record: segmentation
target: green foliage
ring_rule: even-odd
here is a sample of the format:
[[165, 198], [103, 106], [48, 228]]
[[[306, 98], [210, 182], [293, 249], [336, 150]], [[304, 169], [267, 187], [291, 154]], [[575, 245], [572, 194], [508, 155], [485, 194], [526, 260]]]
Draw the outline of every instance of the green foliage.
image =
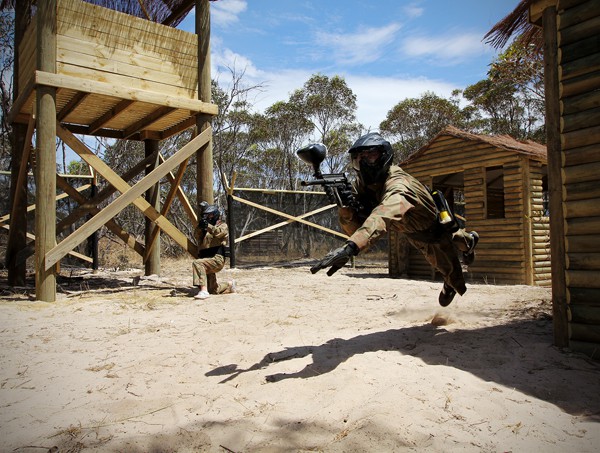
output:
[[467, 115], [459, 108], [458, 101], [454, 98], [450, 100], [442, 98], [431, 92], [426, 92], [419, 98], [409, 98], [398, 103], [388, 113], [385, 120], [380, 125], [380, 130], [393, 144], [396, 154], [396, 161], [401, 161], [425, 144], [445, 127], [450, 124], [459, 127], [464, 127]]

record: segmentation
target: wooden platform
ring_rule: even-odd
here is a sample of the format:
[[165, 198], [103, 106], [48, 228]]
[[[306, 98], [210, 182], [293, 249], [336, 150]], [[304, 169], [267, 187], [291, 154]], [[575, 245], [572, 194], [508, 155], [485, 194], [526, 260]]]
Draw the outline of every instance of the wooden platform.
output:
[[217, 106], [198, 100], [197, 35], [86, 3], [58, 0], [57, 28], [56, 73], [36, 71], [36, 20], [33, 20], [19, 49], [19, 95], [9, 115], [8, 121], [26, 123], [34, 112], [36, 85], [56, 87], [57, 119], [67, 129], [74, 133], [121, 139], [143, 140], [147, 139], [162, 140], [195, 125], [196, 114], [217, 115]]

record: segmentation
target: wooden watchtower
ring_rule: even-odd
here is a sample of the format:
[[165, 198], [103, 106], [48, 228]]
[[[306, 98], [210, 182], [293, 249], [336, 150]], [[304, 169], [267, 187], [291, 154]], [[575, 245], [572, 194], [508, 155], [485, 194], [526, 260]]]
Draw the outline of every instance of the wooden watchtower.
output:
[[[36, 192], [35, 247], [36, 295], [38, 300], [54, 301], [56, 294], [56, 269], [62, 258], [101, 226], [105, 224], [146, 260], [157, 252], [156, 237], [160, 229], [191, 254], [196, 255], [196, 245], [173, 225], [166, 217], [171, 202], [176, 195], [182, 200], [192, 223], [197, 223], [196, 215], [178, 186], [189, 158], [197, 152], [198, 172], [198, 199], [212, 202], [212, 156], [210, 118], [217, 113], [217, 107], [210, 103], [209, 0], [196, 0], [196, 34], [190, 33], [77, 0], [46, 0], [38, 2], [37, 12], [21, 42], [18, 51], [17, 95], [9, 116], [10, 123], [27, 125], [23, 148], [12, 151], [19, 154], [19, 167], [13, 170], [13, 193], [10, 234], [26, 229], [17, 213], [25, 201], [21, 196], [29, 161], [34, 168]], [[74, 134], [102, 136], [120, 140], [136, 140], [145, 142], [146, 159], [138, 164], [138, 172], [146, 169], [146, 176], [131, 187], [126, 176], [109, 167]], [[56, 136], [62, 140], [113, 187], [91, 199], [85, 199], [56, 173]], [[92, 217], [60, 243], [56, 244], [56, 186], [72, 197]], [[112, 219], [129, 204], [135, 205], [155, 226], [143, 245], [139, 243]], [[198, 133], [189, 143], [165, 160], [158, 154], [158, 142], [195, 125]], [[165, 177], [170, 179], [171, 186], [162, 209], [158, 208], [143, 197]], [[121, 194], [103, 209], [97, 206], [115, 190]], [[35, 149], [30, 145], [35, 131]], [[9, 237], [9, 248], [15, 244]], [[8, 250], [15, 256], [19, 250]]]

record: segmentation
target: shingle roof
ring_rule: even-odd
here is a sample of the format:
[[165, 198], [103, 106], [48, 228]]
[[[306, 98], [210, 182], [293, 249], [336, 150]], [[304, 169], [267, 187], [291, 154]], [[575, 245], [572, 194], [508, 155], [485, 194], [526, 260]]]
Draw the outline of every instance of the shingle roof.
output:
[[464, 131], [452, 126], [447, 126], [425, 145], [408, 157], [404, 162], [406, 163], [418, 158], [428, 150], [434, 142], [443, 136], [450, 136], [469, 141], [489, 144], [495, 147], [529, 156], [536, 160], [547, 161], [547, 151], [546, 146], [529, 140], [525, 141], [519, 141], [507, 135], [501, 135], [497, 136], [480, 134], [475, 134]]

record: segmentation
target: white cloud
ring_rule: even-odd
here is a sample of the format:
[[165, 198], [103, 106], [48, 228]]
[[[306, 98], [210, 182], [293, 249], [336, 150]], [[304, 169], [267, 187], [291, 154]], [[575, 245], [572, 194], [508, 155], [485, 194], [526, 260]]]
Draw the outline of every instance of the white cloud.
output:
[[[450, 97], [453, 89], [458, 88], [449, 83], [424, 77], [411, 78], [364, 76], [348, 74], [342, 74], [348, 86], [357, 97], [357, 120], [367, 128], [377, 130], [389, 111], [399, 102], [407, 98], [417, 98], [428, 90], [442, 97]], [[256, 67], [251, 60], [228, 49], [225, 49], [217, 53], [213, 53], [213, 78], [218, 67], [222, 76], [218, 78], [222, 88], [227, 89], [227, 85], [230, 81], [229, 74], [225, 68], [234, 68], [239, 72], [244, 71], [243, 83], [248, 86], [263, 85], [262, 91], [254, 93], [255, 99], [248, 99], [254, 103], [255, 110], [262, 112], [277, 101], [286, 101], [294, 90], [302, 88], [304, 84], [316, 71], [305, 69], [283, 70], [275, 72], [266, 72]]]
[[211, 18], [216, 24], [223, 25], [229, 25], [238, 21], [239, 19], [239, 15], [247, 9], [247, 1], [243, 0], [222, 0], [217, 2], [213, 2], [211, 5]]
[[324, 32], [317, 33], [315, 44], [330, 50], [330, 56], [338, 63], [351, 65], [356, 64], [362, 64], [375, 61], [380, 58], [386, 47], [393, 42], [396, 35], [401, 26], [397, 23], [393, 23], [386, 26], [378, 28], [367, 28], [355, 33], [341, 34], [326, 33]]
[[357, 118], [360, 123], [374, 131], [379, 130], [379, 125], [385, 118], [390, 110], [398, 103], [407, 98], [417, 98], [428, 90], [442, 97], [450, 97], [452, 91], [456, 87], [446, 82], [421, 77], [415, 78], [403, 78], [349, 75], [345, 77], [347, 84], [357, 96]]
[[424, 8], [420, 7], [417, 4], [413, 3], [404, 7], [403, 10], [407, 17], [411, 18], [411, 19], [419, 17], [424, 13]]
[[403, 42], [401, 48], [402, 52], [411, 57], [433, 57], [443, 63], [448, 63], [454, 61], [459, 61], [471, 56], [483, 53], [490, 48], [481, 42], [482, 36], [475, 33], [462, 33], [462, 34], [433, 37], [421, 37], [415, 36], [406, 38]]

